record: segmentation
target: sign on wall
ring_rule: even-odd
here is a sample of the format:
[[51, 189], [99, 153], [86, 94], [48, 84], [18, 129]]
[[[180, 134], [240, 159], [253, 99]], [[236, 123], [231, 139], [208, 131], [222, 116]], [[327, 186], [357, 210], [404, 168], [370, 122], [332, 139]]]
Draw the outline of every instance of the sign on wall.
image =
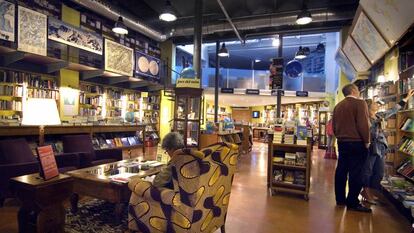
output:
[[234, 88], [221, 88], [221, 93], [225, 93], [232, 94], [234, 93]]
[[129, 76], [133, 76], [134, 62], [133, 64], [134, 58], [133, 49], [127, 47], [112, 41], [105, 38], [104, 42], [105, 44], [105, 52], [104, 56], [105, 70], [119, 74]]
[[258, 89], [246, 89], [246, 94], [251, 95], [260, 95], [260, 90]]
[[103, 37], [95, 33], [84, 30], [65, 23], [52, 17], [49, 17], [48, 24], [48, 39], [52, 40], [72, 46], [78, 48], [94, 53], [101, 55], [103, 54]]
[[136, 69], [135, 71], [136, 75], [141, 76], [155, 78], [155, 79], [159, 79], [160, 63], [160, 59], [153, 57], [139, 51], [136, 51]]
[[47, 16], [27, 8], [18, 5], [18, 45], [17, 49], [21, 51], [32, 53], [45, 56], [47, 55]]

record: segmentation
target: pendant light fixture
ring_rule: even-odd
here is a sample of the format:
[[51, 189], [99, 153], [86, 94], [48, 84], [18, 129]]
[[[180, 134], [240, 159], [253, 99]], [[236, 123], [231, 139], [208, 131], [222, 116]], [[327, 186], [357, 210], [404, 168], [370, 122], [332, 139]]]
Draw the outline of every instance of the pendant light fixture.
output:
[[298, 14], [296, 22], [299, 25], [305, 25], [310, 23], [311, 21], [312, 23], [312, 17], [310, 12], [309, 12], [307, 7], [305, 3], [305, 0], [303, 0], [302, 9], [300, 13]]
[[299, 59], [298, 60], [306, 58], [306, 55], [304, 49], [302, 47], [301, 45], [295, 55], [295, 59]]
[[123, 35], [128, 34], [128, 30], [123, 21], [123, 19], [120, 15], [117, 21], [112, 29], [112, 31], [118, 34], [119, 34]]
[[223, 57], [228, 57], [229, 55], [229, 53], [225, 45], [225, 43], [222, 43], [222, 45], [219, 51], [218, 56]]
[[325, 47], [323, 43], [319, 43], [317, 46], [316, 51], [320, 53], [326, 52], [325, 51]]
[[168, 0], [167, 0], [165, 4], [164, 8], [159, 16], [159, 19], [163, 21], [170, 22], [174, 21], [178, 18], [177, 17], [170, 1]]

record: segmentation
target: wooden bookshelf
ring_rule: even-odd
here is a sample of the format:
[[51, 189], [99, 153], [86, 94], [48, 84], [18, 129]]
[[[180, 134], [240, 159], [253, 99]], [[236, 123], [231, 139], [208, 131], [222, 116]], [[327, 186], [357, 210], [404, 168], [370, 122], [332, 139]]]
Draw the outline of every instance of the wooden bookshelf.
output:
[[[312, 147], [312, 143], [308, 137], [307, 145], [288, 144], [274, 143], [270, 139], [269, 146], [268, 160], [269, 162], [268, 185], [273, 196], [277, 191], [284, 192], [303, 195], [305, 200], [309, 200], [310, 177], [311, 163]], [[300, 165], [296, 164], [292, 164], [278, 163], [273, 161], [276, 154], [293, 153], [298, 153], [296, 152], [306, 153], [306, 159], [305, 157], [306, 165]], [[303, 175], [304, 184], [295, 183], [299, 172]], [[293, 175], [293, 181], [285, 181], [285, 175], [289, 173]], [[275, 180], [276, 176], [276, 172], [278, 176], [283, 176], [282, 180]]]

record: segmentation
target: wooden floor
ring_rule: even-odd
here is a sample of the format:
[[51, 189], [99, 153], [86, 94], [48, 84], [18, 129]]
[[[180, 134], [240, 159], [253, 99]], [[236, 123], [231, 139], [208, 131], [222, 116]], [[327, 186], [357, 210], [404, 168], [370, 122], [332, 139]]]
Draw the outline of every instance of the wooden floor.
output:
[[[367, 233], [371, 232], [386, 233], [410, 233], [410, 223], [396, 211], [391, 204], [385, 204], [373, 207], [373, 214], [368, 214], [349, 211], [335, 206], [333, 187], [336, 160], [325, 160], [321, 151], [314, 150], [312, 161], [313, 161], [310, 201], [306, 202], [299, 196], [292, 196], [284, 194], [270, 195], [266, 187], [267, 161], [267, 145], [263, 143], [255, 143], [252, 153], [243, 156], [240, 161], [239, 168], [234, 180], [226, 224], [226, 233], [233, 233], [334, 233]], [[0, 233], [11, 233], [18, 232], [16, 219], [17, 215], [16, 201], [9, 201], [6, 207], [0, 208]]]

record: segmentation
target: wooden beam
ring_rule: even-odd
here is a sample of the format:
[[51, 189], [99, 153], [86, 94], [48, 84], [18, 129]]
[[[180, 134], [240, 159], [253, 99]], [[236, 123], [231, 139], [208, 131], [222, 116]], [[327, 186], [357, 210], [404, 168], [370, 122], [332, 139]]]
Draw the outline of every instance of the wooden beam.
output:
[[145, 81], [141, 81], [139, 82], [131, 82], [129, 86], [131, 89], [137, 88], [144, 87], [149, 85], [149, 83]]
[[47, 73], [51, 73], [59, 71], [61, 69], [68, 67], [69, 63], [70, 62], [64, 61], [58, 61], [60, 62], [56, 62], [45, 65], [45, 72]]
[[84, 71], [80, 72], [80, 78], [83, 80], [85, 80], [93, 78], [100, 76], [101, 76], [105, 73], [104, 72], [103, 70], [92, 70], [88, 71]]
[[4, 66], [3, 67], [7, 66], [24, 58], [24, 54], [23, 52], [15, 51], [16, 52], [12, 52], [1, 54], [0, 57], [0, 66]]

